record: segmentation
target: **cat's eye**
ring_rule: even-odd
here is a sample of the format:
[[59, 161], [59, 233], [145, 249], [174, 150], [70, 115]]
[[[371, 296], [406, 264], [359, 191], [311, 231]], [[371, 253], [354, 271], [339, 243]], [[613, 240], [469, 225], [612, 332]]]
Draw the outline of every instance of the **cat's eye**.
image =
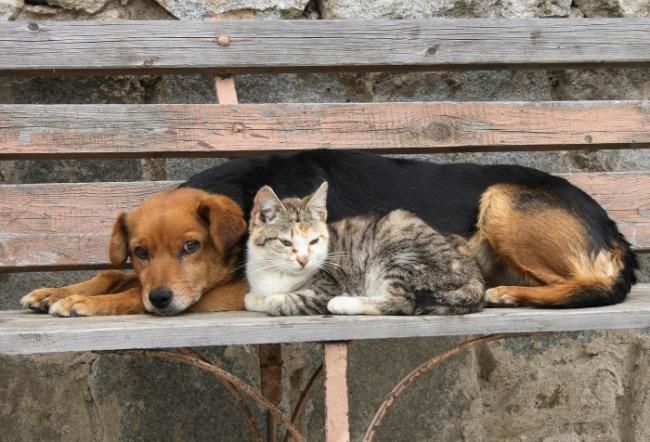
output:
[[183, 254], [188, 255], [193, 253], [199, 249], [200, 245], [199, 241], [193, 240], [189, 240], [184, 243], [183, 248]]
[[279, 240], [284, 246], [288, 247], [292, 246], [292, 242], [288, 240], [283, 239], [279, 239]]
[[147, 249], [139, 246], [134, 249], [134, 254], [138, 259], [143, 260], [148, 260], [149, 258], [149, 253]]
[[311, 240], [309, 244], [312, 245], [317, 244], [319, 242], [319, 238], [314, 238], [316, 239]]

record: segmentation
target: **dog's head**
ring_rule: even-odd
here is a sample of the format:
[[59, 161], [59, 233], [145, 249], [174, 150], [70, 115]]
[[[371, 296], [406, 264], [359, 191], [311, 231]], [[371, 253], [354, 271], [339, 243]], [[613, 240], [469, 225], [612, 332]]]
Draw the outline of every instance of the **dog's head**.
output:
[[247, 227], [240, 207], [230, 198], [220, 195], [214, 195], [197, 189], [183, 188], [168, 191], [154, 196], [129, 213], [122, 213], [117, 218], [110, 241], [109, 252], [111, 262], [116, 265], [125, 263], [129, 257], [142, 285], [142, 298], [146, 310], [157, 314], [168, 315], [180, 313], [197, 301], [207, 290], [232, 280], [240, 251], [240, 243]]

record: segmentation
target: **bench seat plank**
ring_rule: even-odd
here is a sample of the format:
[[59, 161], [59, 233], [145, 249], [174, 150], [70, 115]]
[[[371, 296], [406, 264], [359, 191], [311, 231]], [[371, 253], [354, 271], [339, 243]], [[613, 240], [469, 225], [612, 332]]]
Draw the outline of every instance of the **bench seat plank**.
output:
[[645, 328], [650, 326], [650, 285], [637, 285], [626, 302], [614, 306], [580, 309], [554, 310], [520, 308], [514, 309], [486, 309], [482, 312], [463, 316], [376, 317], [358, 316], [270, 317], [259, 313], [247, 312], [197, 313], [168, 317], [141, 315], [62, 319], [25, 311], [0, 311], [0, 353], [21, 354], [75, 351], [255, 344], [395, 338], [466, 335], [500, 333], [518, 333]]
[[650, 106], [647, 101], [575, 101], [571, 102], [476, 102], [307, 104], [178, 105], [0, 105], [0, 159], [135, 157], [229, 157], [270, 152], [324, 148], [341, 149], [361, 149], [379, 152], [426, 152], [556, 150], [595, 148], [647, 148], [650, 144], [650, 132], [644, 129], [650, 126]]
[[[553, 19], [447, 19], [344, 21], [316, 20], [264, 21], [244, 20], [209, 22], [163, 21], [93, 22], [8, 22], [0, 26], [0, 75], [63, 75], [129, 73], [150, 74], [189, 72], [230, 73], [263, 72], [391, 70], [429, 70], [598, 66], [644, 66], [650, 62], [650, 20], [642, 18], [591, 18], [579, 20]], [[216, 42], [221, 35], [221, 45]]]
[[[136, 206], [151, 195], [176, 186], [179, 182], [162, 181], [156, 182], [45, 184], [15, 185], [0, 185], [0, 268], [17, 271], [70, 268], [106, 268], [109, 264], [107, 258], [108, 242], [115, 216]], [[650, 250], [650, 172], [631, 173], [586, 173], [563, 175], [571, 181], [592, 195], [609, 213], [636, 250]]]

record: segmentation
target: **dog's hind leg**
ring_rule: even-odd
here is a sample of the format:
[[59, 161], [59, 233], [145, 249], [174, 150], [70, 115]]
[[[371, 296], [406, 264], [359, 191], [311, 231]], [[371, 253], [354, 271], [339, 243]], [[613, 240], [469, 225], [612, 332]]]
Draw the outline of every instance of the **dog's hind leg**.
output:
[[607, 247], [595, 247], [585, 224], [573, 213], [554, 201], [554, 196], [542, 190], [510, 185], [496, 185], [488, 189], [482, 197], [478, 222], [478, 230], [470, 242], [474, 253], [483, 269], [490, 289], [486, 293], [486, 302], [490, 305], [523, 305], [543, 307], [583, 307], [613, 304], [622, 300], [629, 289], [630, 278], [624, 271], [624, 244], [615, 241]]
[[23, 308], [27, 308], [41, 312], [48, 312], [51, 305], [60, 300], [74, 295], [89, 296], [93, 296], [105, 294], [117, 293], [140, 285], [136, 276], [131, 273], [127, 273], [115, 270], [108, 270], [99, 273], [91, 279], [59, 288], [43, 288], [37, 289], [24, 296], [20, 301]]

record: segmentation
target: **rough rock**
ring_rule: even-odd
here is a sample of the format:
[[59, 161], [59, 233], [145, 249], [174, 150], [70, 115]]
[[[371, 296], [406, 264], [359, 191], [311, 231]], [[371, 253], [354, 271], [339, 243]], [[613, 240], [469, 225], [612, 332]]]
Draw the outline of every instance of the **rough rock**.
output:
[[323, 18], [396, 18], [453, 17], [459, 18], [464, 17], [566, 17], [570, 14], [571, 0], [488, 0], [484, 1], [462, 0], [422, 0], [398, 2], [389, 0], [370, 0], [366, 1], [348, 0], [323, 0], [322, 13]]
[[155, 0], [165, 9], [176, 18], [187, 20], [203, 19], [213, 17], [218, 14], [226, 18], [251, 18], [259, 16], [269, 18], [293, 18], [300, 17], [308, 4], [309, 0]]
[[[54, 355], [13, 357], [0, 356], [0, 425], [2, 429], [2, 440], [12, 441], [45, 440], [214, 440], [234, 441], [250, 439], [250, 431], [237, 405], [224, 387], [209, 374], [187, 366], [138, 356], [116, 355], [96, 355], [89, 353], [69, 353]], [[232, 349], [222, 347], [201, 351], [209, 360], [218, 361], [221, 366], [254, 385], [260, 383], [253, 371], [244, 367], [255, 367], [256, 352], [249, 347], [241, 346]], [[253, 408], [257, 420], [264, 422], [262, 413]]]
[[645, 17], [650, 16], [650, 4], [645, 0], [574, 0], [574, 6], [581, 10], [585, 17]]
[[54, 6], [59, 7], [65, 9], [79, 11], [89, 14], [94, 14], [98, 12], [104, 8], [111, 0], [47, 0], [47, 2], [50, 6]]
[[131, 0], [127, 2], [120, 2], [113, 0], [107, 3], [107, 5], [97, 12], [92, 14], [80, 9], [64, 9], [60, 7], [56, 7], [44, 5], [26, 5], [18, 16], [17, 20], [25, 21], [32, 20], [41, 20], [45, 18], [56, 20], [96, 20], [100, 21], [115, 20], [157, 20], [174, 19], [169, 13], [152, 0]]
[[16, 18], [24, 6], [24, 0], [0, 0], [0, 21], [5, 20], [12, 20]]

